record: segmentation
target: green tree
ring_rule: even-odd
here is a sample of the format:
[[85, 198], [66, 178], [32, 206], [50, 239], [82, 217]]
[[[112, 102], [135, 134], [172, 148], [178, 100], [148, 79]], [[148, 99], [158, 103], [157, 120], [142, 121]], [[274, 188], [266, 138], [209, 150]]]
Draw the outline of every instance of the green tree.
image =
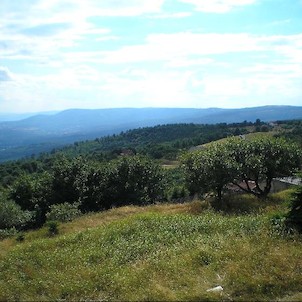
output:
[[[218, 199], [221, 200], [223, 188], [230, 182], [244, 191], [260, 198], [264, 198], [269, 194], [273, 178], [281, 176], [289, 176], [301, 165], [301, 151], [297, 145], [284, 140], [267, 137], [259, 139], [249, 140], [238, 138], [232, 138], [223, 143], [215, 143], [204, 149], [199, 151], [186, 154], [182, 159], [183, 166], [186, 176], [186, 182], [191, 193], [198, 192], [207, 192], [212, 191], [216, 192]], [[251, 181], [255, 184], [255, 188], [250, 185]]]
[[224, 144], [213, 144], [208, 147], [197, 151], [185, 154], [182, 158], [182, 168], [184, 169], [186, 182], [189, 190], [191, 194], [196, 193], [205, 193], [211, 191], [215, 192], [219, 201], [222, 197], [222, 192], [225, 187], [232, 179], [234, 171], [234, 164], [227, 155], [227, 150]]
[[163, 180], [163, 171], [161, 167], [148, 158], [140, 156], [132, 156], [130, 157], [124, 157], [110, 163], [108, 171], [109, 171], [108, 182], [109, 193], [114, 202], [119, 205], [132, 203], [133, 204], [146, 204], [154, 202], [157, 199], [162, 199], [164, 187]]
[[45, 220], [45, 215], [48, 210], [51, 203], [51, 182], [52, 178], [50, 174], [45, 172], [46, 173], [35, 175], [25, 175], [20, 176], [11, 188], [9, 194], [10, 199], [11, 199], [20, 206], [22, 210], [27, 210], [32, 211], [36, 214], [33, 220], [33, 226], [42, 224]]
[[72, 203], [80, 201], [83, 196], [85, 195], [87, 178], [89, 166], [89, 163], [84, 158], [80, 157], [70, 160], [63, 156], [57, 160], [53, 167], [52, 172], [52, 181], [51, 185], [52, 195], [52, 199], [51, 204], [58, 204], [67, 202]]
[[81, 215], [81, 211], [79, 209], [79, 203], [69, 204], [71, 203], [65, 203], [61, 204], [57, 204], [51, 205], [49, 211], [46, 215], [47, 220], [50, 221], [58, 221], [63, 222], [70, 221]]
[[[234, 163], [232, 167], [236, 167], [236, 173], [233, 173], [233, 178], [232, 183], [244, 191], [252, 194], [260, 198], [265, 198], [269, 193], [271, 189], [272, 178], [292, 175], [301, 165], [301, 149], [295, 144], [279, 138], [265, 137], [259, 139], [247, 140], [234, 138], [227, 141], [225, 145], [227, 152], [226, 156]], [[255, 185], [255, 187], [249, 186], [252, 181]], [[241, 185], [244, 181], [245, 186]]]
[[25, 226], [26, 226], [26, 224], [30, 222], [32, 218], [32, 213], [29, 211], [23, 211], [20, 206], [15, 203], [14, 201], [8, 199], [3, 195], [5, 194], [0, 194], [0, 229], [6, 229], [15, 228], [19, 229]]

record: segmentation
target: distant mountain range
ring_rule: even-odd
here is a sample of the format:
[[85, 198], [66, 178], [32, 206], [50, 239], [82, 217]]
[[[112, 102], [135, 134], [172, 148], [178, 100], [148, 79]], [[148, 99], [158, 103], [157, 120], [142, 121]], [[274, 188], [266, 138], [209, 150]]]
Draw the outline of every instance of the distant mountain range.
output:
[[[19, 120], [0, 122], [0, 161], [8, 160], [39, 153], [45, 151], [49, 151], [53, 148], [77, 141], [91, 139], [107, 135], [116, 134], [129, 129], [156, 125], [160, 124], [181, 123], [214, 124], [219, 123], [230, 123], [248, 121], [254, 121], [258, 118], [263, 121], [289, 120], [292, 119], [302, 119], [302, 107], [286, 106], [265, 106], [261, 107], [234, 109], [227, 109], [215, 108], [203, 109], [181, 108], [130, 108], [108, 109], [72, 109], [53, 114], [41, 114], [29, 117], [25, 119]], [[2, 121], [9, 118], [2, 115]]]

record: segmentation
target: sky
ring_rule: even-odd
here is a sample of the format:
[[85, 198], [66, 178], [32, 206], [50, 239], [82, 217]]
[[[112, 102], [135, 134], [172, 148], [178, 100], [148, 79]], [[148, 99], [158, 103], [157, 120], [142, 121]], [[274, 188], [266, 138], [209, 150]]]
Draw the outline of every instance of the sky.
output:
[[70, 108], [168, 107], [203, 108], [215, 107], [226, 108], [251, 107], [269, 105], [302, 105], [302, 0], [0, 0], [0, 112], [17, 113], [62, 110]]

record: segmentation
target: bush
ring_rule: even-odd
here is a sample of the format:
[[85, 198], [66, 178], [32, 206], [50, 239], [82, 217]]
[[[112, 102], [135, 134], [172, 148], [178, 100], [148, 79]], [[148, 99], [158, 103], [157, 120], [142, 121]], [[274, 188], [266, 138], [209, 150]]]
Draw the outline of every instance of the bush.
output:
[[81, 210], [80, 212], [79, 207], [80, 203], [75, 203], [71, 204], [66, 202], [67, 203], [59, 204], [55, 204], [51, 206], [50, 205], [50, 210], [46, 215], [47, 220], [50, 221], [56, 221], [65, 222], [70, 221], [81, 215]]
[[17, 234], [17, 230], [14, 228], [10, 228], [12, 229], [0, 229], [0, 240], [2, 240], [9, 237], [13, 236]]
[[18, 229], [22, 228], [32, 220], [33, 214], [32, 212], [28, 211], [22, 211], [21, 207], [14, 202], [15, 201], [1, 199], [3, 200], [0, 200], [0, 229], [10, 229], [14, 227]]
[[59, 233], [58, 226], [58, 222], [56, 221], [48, 221], [46, 224], [46, 225], [48, 228], [48, 234], [51, 236], [57, 235]]
[[291, 204], [291, 209], [287, 216], [286, 220], [286, 224], [291, 227], [295, 227], [299, 232], [302, 232], [302, 186], [299, 186], [297, 190], [292, 193]]
[[25, 239], [25, 234], [23, 233], [19, 233], [16, 238], [16, 241], [19, 242], [23, 242]]

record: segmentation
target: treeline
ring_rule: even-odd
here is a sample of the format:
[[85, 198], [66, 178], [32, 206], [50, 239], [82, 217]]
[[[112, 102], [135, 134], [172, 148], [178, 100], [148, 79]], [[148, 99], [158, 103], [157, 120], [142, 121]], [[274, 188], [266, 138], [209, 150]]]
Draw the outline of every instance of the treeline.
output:
[[[183, 124], [178, 124], [160, 125], [152, 127], [139, 128], [122, 132], [118, 135], [107, 136], [102, 138], [98, 138], [92, 141], [75, 142], [73, 146], [68, 146], [57, 151], [73, 156], [85, 154], [93, 158], [97, 157], [101, 158], [106, 156], [113, 157], [117, 154], [120, 154], [123, 150], [128, 149], [135, 153], [146, 155], [154, 159], [164, 158], [169, 159], [175, 159], [180, 149], [186, 149], [190, 147], [202, 144], [232, 135], [248, 133], [247, 126], [254, 124], [245, 122], [238, 124], [225, 124], [225, 123], [213, 125]], [[55, 153], [56, 149], [51, 152]]]
[[286, 121], [277, 121], [276, 123], [283, 131], [277, 135], [276, 136], [285, 138], [290, 139], [296, 142], [300, 145], [302, 146], [302, 120], [290, 120]]
[[191, 147], [234, 135], [244, 134], [255, 131], [257, 127], [265, 125], [258, 120], [254, 123], [248, 122], [228, 124], [223, 123], [214, 125], [180, 124], [163, 125], [159, 126], [142, 128], [122, 132], [118, 135], [107, 136], [88, 141], [75, 142], [74, 144], [58, 149], [54, 149], [48, 153], [44, 152], [39, 155], [0, 164], [0, 187], [7, 187], [12, 184], [18, 177], [24, 173], [29, 174], [36, 173], [40, 173], [51, 170], [55, 161], [62, 155], [70, 159], [81, 156], [91, 160], [103, 162], [118, 158], [121, 154], [130, 155], [139, 154], [155, 159], [163, 159], [174, 160], [183, 151]]
[[[267, 196], [272, 178], [290, 173], [300, 165], [300, 152], [298, 147], [281, 139], [268, 138], [262, 141], [256, 140], [252, 142], [244, 139], [230, 140], [226, 143], [214, 144], [195, 152], [185, 152], [189, 147], [226, 137], [255, 131], [259, 127], [273, 127], [258, 120], [254, 123], [203, 125], [186, 124], [159, 126], [126, 131], [121, 134], [85, 142], [78, 142], [66, 148], [27, 159], [0, 164], [0, 230], [19, 230], [38, 227], [44, 224], [46, 220], [53, 219], [68, 220], [82, 213], [107, 209], [112, 207], [130, 204], [145, 205], [156, 201], [181, 200], [189, 195], [215, 192], [220, 200], [229, 182], [254, 195]], [[182, 167], [164, 170], [157, 159], [174, 159], [183, 152]], [[257, 191], [249, 187], [248, 181], [255, 181]], [[266, 185], [262, 190], [259, 183], [264, 180]], [[242, 180], [247, 187], [241, 185]], [[295, 123], [299, 128], [301, 123]], [[278, 124], [284, 127], [288, 124]]]
[[143, 205], [164, 199], [165, 185], [163, 168], [147, 157], [137, 156], [124, 157], [105, 163], [87, 160], [81, 157], [69, 161], [65, 156], [57, 159], [50, 172], [27, 174], [20, 176], [9, 189], [3, 190], [0, 196], [0, 229], [8, 229], [13, 227], [19, 229], [38, 227], [45, 223], [47, 216], [52, 217], [55, 212], [61, 211], [60, 215], [68, 217], [72, 213], [83, 213], [108, 209], [112, 207], [133, 204]]

